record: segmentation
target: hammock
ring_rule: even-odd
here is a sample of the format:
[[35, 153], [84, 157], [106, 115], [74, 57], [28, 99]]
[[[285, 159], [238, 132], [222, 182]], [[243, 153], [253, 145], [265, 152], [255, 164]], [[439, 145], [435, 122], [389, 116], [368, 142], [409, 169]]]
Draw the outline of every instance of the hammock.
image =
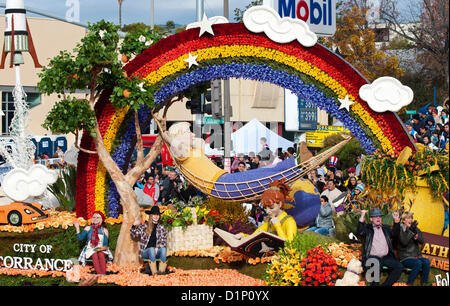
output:
[[[186, 167], [186, 163], [176, 158], [172, 153], [169, 143], [164, 141], [172, 156], [175, 165], [187, 181], [202, 192], [213, 197], [228, 201], [236, 201], [240, 202], [258, 200], [260, 199], [263, 192], [269, 188], [269, 183], [276, 180], [284, 179], [287, 184], [292, 183], [324, 163], [334, 154], [347, 144], [352, 138], [351, 136], [342, 134], [344, 140], [323, 152], [305, 161], [298, 164], [294, 157], [274, 165], [238, 173], [224, 173], [224, 171], [215, 165], [203, 154], [201, 162], [205, 168], [211, 169], [216, 168], [217, 173], [223, 173], [217, 179], [206, 179], [196, 174], [197, 170], [193, 169], [193, 163], [189, 163], [190, 167]], [[156, 121], [159, 127], [160, 134], [163, 138], [163, 131], [157, 119]]]

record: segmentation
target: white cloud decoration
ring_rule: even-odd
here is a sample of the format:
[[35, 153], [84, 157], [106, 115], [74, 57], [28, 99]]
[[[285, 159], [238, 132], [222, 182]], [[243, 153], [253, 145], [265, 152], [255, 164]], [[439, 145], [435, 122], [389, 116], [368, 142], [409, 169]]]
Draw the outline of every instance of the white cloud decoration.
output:
[[309, 29], [308, 24], [302, 20], [285, 17], [281, 18], [277, 12], [273, 8], [265, 6], [255, 6], [247, 10], [246, 10], [243, 17], [243, 21], [247, 29], [252, 32], [257, 33], [263, 32], [272, 40], [279, 43], [288, 43], [297, 40], [305, 47], [313, 47], [317, 42], [317, 35]]
[[385, 111], [398, 112], [403, 107], [410, 104], [413, 100], [414, 94], [411, 88], [402, 84], [399, 80], [391, 77], [380, 77], [371, 84], [362, 85], [359, 91], [359, 96], [365, 101], [366, 101], [371, 109], [377, 112], [387, 112]]
[[36, 197], [42, 195], [46, 190], [48, 185], [56, 182], [58, 176], [56, 171], [48, 169], [47, 167], [39, 164], [35, 164], [28, 171], [20, 168], [16, 168], [10, 171], [5, 177], [2, 183], [3, 191], [7, 196], [15, 201], [23, 201], [31, 196]]

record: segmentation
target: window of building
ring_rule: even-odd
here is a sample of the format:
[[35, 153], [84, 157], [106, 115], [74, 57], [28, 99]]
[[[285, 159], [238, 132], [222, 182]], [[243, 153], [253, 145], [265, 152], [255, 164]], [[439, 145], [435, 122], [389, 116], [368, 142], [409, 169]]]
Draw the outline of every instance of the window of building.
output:
[[[14, 100], [11, 92], [2, 92], [2, 110], [4, 114], [2, 118], [2, 135], [9, 135], [9, 129], [15, 110]], [[26, 99], [28, 103], [30, 109], [40, 104], [41, 102], [41, 93], [26, 93], [27, 97]]]

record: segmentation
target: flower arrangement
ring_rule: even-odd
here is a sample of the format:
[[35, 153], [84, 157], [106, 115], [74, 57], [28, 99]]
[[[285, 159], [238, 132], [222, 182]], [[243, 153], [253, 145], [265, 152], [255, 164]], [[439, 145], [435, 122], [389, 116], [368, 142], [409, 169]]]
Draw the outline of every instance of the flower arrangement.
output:
[[162, 213], [161, 218], [162, 224], [169, 230], [173, 228], [174, 227], [180, 227], [178, 226], [185, 228], [193, 223], [193, 218], [192, 213], [190, 208], [186, 208], [181, 211], [182, 212], [173, 211], [169, 209], [166, 210]]
[[362, 168], [362, 174], [368, 185], [380, 194], [397, 194], [403, 199], [407, 189], [415, 190], [417, 181], [416, 179], [420, 176], [424, 178], [431, 188], [434, 197], [439, 198], [443, 196], [449, 189], [449, 185], [448, 181], [449, 175], [449, 160], [448, 156], [432, 150], [427, 147], [422, 147], [408, 158], [404, 163], [397, 163], [398, 154], [393, 152], [386, 153], [378, 151], [373, 155], [364, 158]]
[[[306, 273], [307, 269], [313, 269], [312, 266], [306, 266], [311, 263], [314, 264], [319, 263], [321, 267], [329, 266], [333, 266], [333, 262], [330, 257], [327, 256], [317, 249], [313, 255], [310, 251], [319, 247], [320, 245], [325, 251], [328, 244], [327, 240], [321, 235], [306, 232], [297, 234], [291, 241], [286, 242], [284, 248], [280, 249], [272, 259], [266, 270], [264, 277], [266, 285], [285, 286], [292, 286], [309, 285], [305, 277], [309, 277], [310, 272]], [[314, 258], [314, 254], [321, 257], [321, 262]], [[325, 268], [327, 270], [322, 272], [328, 273], [329, 268]], [[316, 265], [313, 270], [318, 269]], [[334, 265], [336, 265], [335, 260]]]
[[301, 272], [302, 279], [301, 284], [303, 286], [334, 286], [337, 278], [342, 276], [341, 272], [337, 268], [336, 260], [332, 256], [328, 254], [320, 247], [315, 248], [307, 251], [308, 256], [302, 259], [300, 266], [305, 269]]
[[[30, 224], [25, 224], [20, 226], [4, 225], [0, 225], [0, 231], [3, 232], [24, 233], [47, 229], [51, 228], [56, 229], [60, 228], [63, 229], [67, 229], [73, 225], [73, 221], [77, 219], [82, 227], [83, 226], [90, 225], [91, 220], [87, 220], [81, 217], [76, 218], [75, 213], [71, 212], [63, 211], [49, 211], [49, 218], [36, 223]], [[120, 217], [116, 218], [109, 217], [105, 219], [105, 223], [113, 225], [122, 223], [123, 218], [122, 214], [118, 216]]]
[[327, 250], [335, 260], [337, 265], [347, 269], [348, 262], [353, 259], [361, 260], [362, 252], [358, 249], [362, 246], [358, 244], [353, 244], [349, 245], [342, 242], [338, 243], [332, 243], [327, 246]]

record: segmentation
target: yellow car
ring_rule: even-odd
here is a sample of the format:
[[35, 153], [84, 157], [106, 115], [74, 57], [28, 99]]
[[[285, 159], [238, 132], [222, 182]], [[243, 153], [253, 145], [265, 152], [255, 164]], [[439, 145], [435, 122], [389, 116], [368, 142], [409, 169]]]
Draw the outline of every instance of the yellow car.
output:
[[7, 205], [0, 206], [0, 224], [9, 224], [15, 226], [19, 226], [23, 224], [29, 224], [38, 222], [44, 219], [50, 218], [46, 208], [41, 205], [41, 204], [29, 202], [13, 202]]

